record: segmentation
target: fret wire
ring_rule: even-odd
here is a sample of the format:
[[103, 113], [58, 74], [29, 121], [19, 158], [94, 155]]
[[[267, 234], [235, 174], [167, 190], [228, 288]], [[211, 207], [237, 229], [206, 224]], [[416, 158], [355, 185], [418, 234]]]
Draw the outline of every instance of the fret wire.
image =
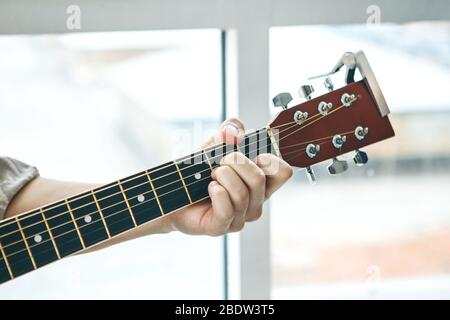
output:
[[[152, 185], [153, 190], [155, 191], [160, 188], [164, 187], [170, 184], [177, 182], [178, 181], [174, 181], [166, 185], [156, 188], [155, 189], [153, 184], [150, 179], [151, 186]], [[120, 192], [98, 199], [101, 200], [106, 199], [112, 196], [119, 194]], [[70, 214], [70, 211], [66, 211], [68, 212], [65, 212], [50, 218], [51, 219], [55, 218], [63, 214], [69, 212]], [[89, 205], [93, 203], [88, 203], [86, 204], [81, 206], [76, 209], [79, 209]], [[126, 190], [130, 190], [136, 187], [141, 186], [139, 185], [132, 187]], [[49, 207], [51, 208], [46, 208], [47, 211], [56, 207]], [[75, 198], [71, 200], [77, 200], [82, 198]], [[157, 179], [164, 177], [165, 176], [161, 176], [156, 178]], [[181, 169], [184, 170], [190, 167], [189, 165], [188, 167]], [[254, 142], [253, 142], [248, 145], [255, 144], [255, 142]], [[117, 204], [112, 204], [114, 205], [108, 206], [110, 207], [115, 205]], [[102, 189], [104, 190], [99, 189], [103, 191], [108, 189]], [[218, 156], [213, 157], [217, 159]], [[147, 173], [147, 177], [150, 178], [148, 174]], [[34, 226], [32, 225], [31, 225], [27, 227]], [[268, 140], [267, 138], [263, 140]], [[160, 208], [162, 211], [163, 212], [162, 208]], [[73, 213], [71, 216], [73, 217]], [[72, 218], [76, 220], [78, 219]], [[148, 170], [145, 171], [148, 172]], [[131, 181], [131, 180], [132, 179], [128, 180]], [[205, 155], [207, 158], [206, 154]], [[158, 201], [159, 203], [159, 198]]]
[[[76, 222], [74, 222], [82, 243], [84, 249], [86, 248], [84, 245], [83, 239], [81, 237]], [[156, 198], [152, 198], [147, 201], [140, 203], [132, 207], [136, 207], [150, 201], [155, 199]], [[169, 194], [176, 191], [177, 190], [183, 189], [183, 187], [164, 193], [163, 195]], [[204, 178], [194, 182], [190, 184], [193, 184], [198, 183], [203, 180], [208, 179], [209, 178]], [[64, 235], [73, 231], [74, 230], [71, 230], [58, 236], [56, 238], [60, 237]], [[71, 213], [71, 209], [69, 203], [68, 205], [67, 200], [65, 200], [70, 213]], [[205, 199], [209, 197], [207, 196], [203, 198], [194, 202], [194, 203]], [[115, 215], [124, 211], [125, 210], [120, 210], [122, 211], [117, 212], [112, 215], [111, 216]], [[20, 251], [14, 253], [9, 256], [11, 256], [20, 252], [24, 250], [20, 250]], [[180, 209], [183, 207], [173, 210], [175, 211]], [[185, 207], [191, 204], [186, 204], [188, 205], [182, 206]], [[61, 226], [61, 225], [54, 228], [55, 229]], [[209, 169], [206, 169], [201, 172], [208, 170]], [[71, 214], [73, 220], [73, 214]], [[76, 219], [81, 219], [82, 217], [78, 218]], [[83, 228], [83, 226], [79, 228]], [[118, 222], [121, 221], [120, 219]], [[104, 240], [100, 241], [103, 242], [103, 241]], [[258, 152], [260, 151], [259, 149]]]
[[42, 208], [40, 208], [41, 215], [48, 231], [49, 235], [54, 247], [55, 251], [57, 255], [58, 259], [61, 259], [61, 256], [58, 248], [57, 247], [53, 234], [50, 227], [49, 226], [46, 218]]
[[[193, 204], [200, 202], [204, 200], [209, 198], [209, 196], [206, 196], [206, 197], [199, 199], [193, 202]], [[188, 206], [192, 205], [192, 204], [188, 204], [184, 206], [177, 209], [178, 210], [182, 209]], [[109, 240], [110, 239], [105, 239], [96, 244], [97, 245]], [[67, 241], [66, 244], [71, 242], [75, 240], [76, 239], [71, 239]], [[126, 219], [122, 219], [117, 221], [115, 222], [118, 223], [123, 221]], [[145, 224], [160, 218], [157, 218], [146, 222]], [[20, 252], [22, 251], [18, 251], [10, 255], [11, 256]], [[120, 235], [121, 233], [118, 234], [114, 235], [113, 238], [114, 238]], [[48, 252], [50, 250], [44, 250], [46, 251], [42, 251], [42, 253]], [[99, 228], [97, 229], [92, 230], [94, 231], [102, 230]], [[141, 203], [140, 203], [137, 205], [136, 206], [144, 204], [145, 202]], [[11, 272], [11, 279], [15, 279], [14, 278]], [[122, 233], [125, 232], [130, 231], [128, 230], [124, 230]], [[75, 252], [70, 255], [76, 254], [76, 252]], [[20, 263], [23, 260], [19, 260]], [[65, 234], [61, 234], [60, 236], [64, 235]], [[0, 245], [0, 250], [1, 248], [1, 243]], [[71, 232], [73, 231], [68, 231]], [[1, 267], [0, 269], [1, 271]]]
[[[133, 208], [142, 205], [149, 202], [156, 199], [152, 198], [148, 200], [138, 204], [134, 206], [131, 207]], [[73, 232], [73, 230], [70, 230], [57, 236], [54, 238], [58, 238], [63, 236], [69, 233]], [[128, 211], [128, 209], [126, 209], [117, 212], [109, 216], [111, 216], [116, 215], [123, 212]], [[23, 249], [8, 255], [12, 256], [21, 252], [25, 250]], [[192, 204], [187, 204], [182, 207], [178, 208], [174, 211], [180, 210], [180, 209], [190, 205]], [[194, 202], [195, 203], [208, 198], [210, 196], [208, 196]], [[195, 182], [191, 183], [194, 184], [203, 180], [207, 179], [208, 178], [204, 178]], [[123, 219], [117, 220], [116, 223], [121, 222], [126, 220], [125, 218]], [[171, 191], [164, 194], [163, 195], [169, 194], [175, 191], [177, 190]], [[87, 226], [86, 224], [85, 226], [81, 226], [80, 229]], [[183, 187], [176, 189], [179, 190], [183, 189]], [[49, 240], [46, 240], [40, 243], [44, 243]], [[102, 229], [95, 229], [92, 231], [100, 230]], [[73, 239], [66, 242], [74, 241]], [[148, 222], [155, 220], [153, 219], [149, 221]], [[127, 229], [123, 232], [128, 231]], [[59, 226], [54, 228], [54, 229], [59, 227]], [[112, 237], [113, 239], [116, 235]], [[114, 222], [111, 224], [115, 224]], [[31, 248], [33, 247], [35, 246], [31, 246]], [[82, 217], [78, 218], [81, 219]], [[87, 248], [82, 248], [84, 249], [88, 248], [86, 247]], [[99, 243], [95, 244], [96, 245]]]
[[84, 250], [86, 248], [85, 244], [78, 227], [76, 219], [75, 219], [71, 208], [69, 203], [67, 199], [64, 199], [65, 203], [68, 209], [68, 211], [71, 217], [77, 233], [80, 239], [80, 241]]
[[[104, 191], [108, 189], [110, 187], [103, 186], [98, 189], [94, 189], [94, 190], [99, 191]], [[217, 145], [213, 145], [209, 150], [213, 150], [211, 148], [215, 148], [214, 151], [222, 148], [222, 144], [221, 146]], [[79, 200], [84, 195], [77, 195], [71, 200]], [[256, 135], [256, 133], [260, 130], [253, 132], [246, 136], [246, 138], [249, 137]], [[119, 193], [116, 193], [100, 199], [98, 200], [102, 200], [115, 195]], [[134, 178], [129, 178], [129, 180], [125, 180], [124, 182], [133, 181], [131, 180], [139, 177], [132, 177]], [[53, 207], [45, 208], [47, 210], [53, 209], [57, 206], [55, 204]], [[150, 173], [156, 172], [157, 171], [153, 171], [147, 172], [150, 170], [146, 170], [147, 175]], [[171, 165], [167, 165], [167, 166], [159, 168], [157, 169], [159, 170], [163, 169]], [[161, 176], [154, 179], [156, 180], [164, 177], [165, 176]], [[90, 204], [90, 203], [84, 205], [79, 207], [80, 208], [81, 208]], [[256, 143], [257, 142], [253, 142], [248, 145], [249, 146]], [[202, 149], [203, 153], [204, 152], [208, 149]], [[188, 167], [181, 169], [183, 170], [188, 168], [190, 167]], [[29, 212], [29, 211], [22, 213], [25, 214]], [[188, 159], [187, 157], [185, 158], [181, 158], [184, 159]], [[9, 219], [6, 219], [5, 223], [7, 223], [6, 221]], [[54, 218], [56, 217], [52, 217], [50, 219]]]
[[16, 220], [19, 230], [20, 233], [22, 237], [26, 248], [30, 257], [32, 264], [35, 270], [36, 269], [37, 269], [36, 263], [33, 256], [29, 246], [28, 243], [27, 239], [22, 229], [20, 222], [18, 218], [18, 216], [16, 216]]
[[[165, 193], [160, 196], [163, 196], [169, 194], [175, 191], [183, 189], [185, 187], [182, 187]], [[53, 230], [54, 230], [70, 223], [72, 223], [72, 221], [70, 221], [54, 227]], [[205, 179], [200, 179], [202, 180], [195, 181], [188, 185], [192, 185]], [[74, 219], [77, 221], [82, 219], [85, 217], [80, 217]], [[109, 208], [114, 206], [118, 204], [119, 203], [116, 203], [112, 205], [105, 208]], [[204, 172], [209, 170], [210, 169], [205, 169], [201, 171], [200, 172], [200, 173]], [[123, 210], [120, 211], [110, 216], [120, 213], [125, 211]], [[154, 192], [155, 196], [157, 201], [158, 200], [156, 192]], [[88, 214], [97, 213], [97, 211], [96, 211], [92, 212]], [[155, 199], [155, 198], [152, 198], [148, 200], [150, 201]], [[150, 176], [149, 178], [148, 176], [149, 182], [151, 182]], [[138, 197], [136, 196], [131, 198], [129, 199], [132, 199]], [[7, 246], [12, 245], [16, 243], [12, 243]], [[84, 227], [82, 226], [81, 225], [80, 229]], [[196, 174], [194, 174], [189, 176], [189, 177], [194, 175]], [[133, 188], [130, 188], [126, 190], [129, 190]], [[83, 207], [81, 206], [76, 209]], [[28, 227], [32, 226], [33, 225], [29, 225]], [[68, 232], [72, 232], [72, 229], [71, 231]], [[139, 184], [142, 185], [144, 184]]]
[[96, 196], [93, 190], [91, 190], [91, 193], [93, 197], [95, 203], [99, 213], [104, 226], [107, 234], [109, 239], [110, 237], [111, 239], [111, 235], [107, 225], [102, 211], [100, 207]]
[[2, 254], [3, 258], [4, 261], [6, 266], [11, 279], [14, 279], [14, 275], [13, 274], [9, 263], [8, 258], [5, 252], [1, 243], [0, 241], [0, 250]]
[[146, 175], [148, 180], [150, 184], [154, 195], [158, 205], [159, 209], [161, 210], [161, 214], [164, 215], [165, 215], [165, 213], [162, 207], [160, 202], [159, 197], [157, 194], [151, 178], [148, 172], [148, 170], [146, 170]]
[[189, 200], [189, 204], [190, 202], [192, 205], [192, 200], [189, 192], [186, 186], [186, 184], [183, 178], [178, 165], [175, 161], [173, 162], [178, 173], [180, 177], [180, 179], [183, 185]]
[[212, 166], [211, 162], [205, 151], [206, 150], [202, 150], [202, 152], [212, 172], [214, 170]]
[[120, 182], [121, 181], [118, 181], [118, 185], [124, 198], [125, 202], [130, 214], [132, 220], [135, 227], [137, 227], [137, 222], [136, 224], [135, 218], [130, 206], [127, 198], [123, 188]]

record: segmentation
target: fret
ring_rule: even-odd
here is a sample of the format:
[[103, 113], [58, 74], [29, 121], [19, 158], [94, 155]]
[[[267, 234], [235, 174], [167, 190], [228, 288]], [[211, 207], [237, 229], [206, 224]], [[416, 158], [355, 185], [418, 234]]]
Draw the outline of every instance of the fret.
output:
[[49, 234], [49, 230], [44, 221], [43, 216], [39, 210], [22, 216], [18, 219], [20, 227], [22, 228], [22, 234], [26, 241], [25, 240], [31, 256], [35, 263], [35, 267], [41, 267], [54, 261], [58, 260], [57, 252]]
[[73, 197], [68, 200], [68, 206], [73, 217], [78, 231], [85, 247], [89, 247], [109, 238], [102, 220], [99, 212], [96, 206], [93, 195], [89, 192]]
[[91, 193], [95, 202], [97, 208], [103, 223], [105, 227], [106, 233], [107, 231], [108, 238], [111, 238], [111, 235], [109, 230], [106, 224], [106, 222], [102, 211], [100, 207], [97, 199], [95, 194], [93, 190], [91, 190]]
[[120, 188], [121, 192], [123, 196], [128, 209], [132, 220], [133, 221], [133, 225], [136, 227], [137, 225], [132, 211], [127, 198], [125, 195], [124, 190], [119, 180], [118, 184]]
[[73, 213], [70, 205], [67, 199], [65, 199], [65, 203], [67, 207], [68, 211], [73, 223], [74, 223], [75, 230], [77, 233], [81, 242], [83, 248], [86, 248], [83, 237], [82, 237], [80, 232], [79, 229], [77, 222], [76, 224], [76, 219]]
[[159, 198], [157, 194], [154, 186], [149, 174], [148, 170], [145, 170], [148, 181], [150, 184], [155, 198], [157, 202], [162, 215], [164, 215], [165, 214], [163, 209], [162, 208]]
[[81, 236], [78, 231], [73, 218], [65, 201], [61, 201], [61, 202], [42, 208], [42, 214], [53, 237], [56, 248], [61, 258], [72, 254], [84, 248]]
[[204, 154], [201, 150], [201, 152], [193, 154], [187, 160], [181, 161], [177, 163], [184, 180], [187, 186], [188, 192], [190, 193], [193, 203], [208, 196], [208, 185], [212, 180], [211, 176], [212, 168], [204, 156]]
[[1, 255], [0, 260], [0, 283], [1, 283], [5, 282], [14, 278], [14, 277], [9, 264], [8, 259], [0, 242], [0, 251]]
[[155, 189], [156, 197], [157, 195], [164, 213], [170, 212], [190, 204], [186, 191], [180, 179], [180, 177], [173, 162], [169, 162], [153, 169], [149, 172], [149, 176], [151, 179]]
[[34, 269], [37, 269], [36, 263], [33, 256], [28, 243], [27, 240], [27, 239], [22, 229], [22, 227], [18, 218], [18, 216], [15, 216], [15, 219], [18, 225], [18, 228], [21, 235], [24, 241], [25, 246], [28, 252]]
[[55, 241], [54, 237], [47, 221], [43, 211], [41, 207], [40, 210], [40, 212], [43, 220], [49, 233], [49, 236], [52, 242], [56, 252], [58, 259], [61, 259], [61, 257]]
[[148, 176], [146, 172], [141, 172], [133, 176], [132, 176], [121, 182], [124, 189], [124, 192], [135, 218], [136, 223], [139, 225], [159, 217], [163, 215], [162, 210], [159, 205]]
[[125, 200], [124, 194], [118, 182], [114, 182], [95, 191], [95, 195], [104, 217], [111, 236], [114, 236], [132, 228], [135, 226], [130, 209]]
[[192, 200], [190, 194], [189, 195], [189, 190], [187, 189], [185, 180], [183, 179], [183, 175], [181, 174], [180, 169], [177, 163], [175, 161], [174, 163], [175, 167], [178, 173], [182, 183], [186, 191], [186, 193], [188, 197], [190, 203], [192, 204]]
[[35, 269], [24, 239], [20, 231], [17, 221], [14, 219], [12, 220], [8, 220], [2, 225], [0, 225], [0, 244], [3, 248], [4, 254], [7, 258], [12, 274], [14, 278], [31, 271]]
[[202, 150], [202, 153], [204, 158], [208, 164], [211, 170], [212, 171], [213, 171], [213, 167], [209, 158], [208, 157], [206, 152], [204, 151], [206, 150]]

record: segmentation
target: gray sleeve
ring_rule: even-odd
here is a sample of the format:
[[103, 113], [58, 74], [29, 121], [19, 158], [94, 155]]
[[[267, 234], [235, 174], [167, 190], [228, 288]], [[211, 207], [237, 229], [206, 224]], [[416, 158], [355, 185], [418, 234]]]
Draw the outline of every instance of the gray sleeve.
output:
[[38, 169], [34, 167], [12, 158], [6, 157], [0, 157], [0, 220], [3, 219], [6, 209], [8, 205], [16, 193], [23, 187], [31, 180], [39, 175]]

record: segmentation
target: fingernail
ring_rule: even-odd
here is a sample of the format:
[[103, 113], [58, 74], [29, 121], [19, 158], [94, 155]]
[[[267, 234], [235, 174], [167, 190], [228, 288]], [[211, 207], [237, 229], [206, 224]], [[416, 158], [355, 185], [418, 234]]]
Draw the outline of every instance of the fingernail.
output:
[[229, 144], [231, 144], [235, 143], [237, 135], [238, 135], [239, 131], [237, 127], [231, 124], [229, 124], [225, 126], [223, 131], [224, 133], [224, 141]]
[[225, 130], [229, 132], [231, 133], [229, 134], [237, 135], [239, 133], [239, 129], [235, 126], [231, 124], [229, 124], [225, 126]]

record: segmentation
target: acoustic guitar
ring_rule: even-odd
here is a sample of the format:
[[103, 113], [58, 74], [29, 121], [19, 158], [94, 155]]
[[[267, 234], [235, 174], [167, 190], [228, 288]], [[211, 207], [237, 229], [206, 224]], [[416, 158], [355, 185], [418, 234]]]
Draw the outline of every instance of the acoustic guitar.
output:
[[[293, 166], [305, 168], [312, 182], [316, 180], [311, 165], [332, 158], [332, 162], [328, 167], [329, 174], [335, 175], [348, 169], [348, 163], [337, 158], [350, 151], [356, 151], [353, 159], [356, 165], [364, 165], [368, 160], [367, 154], [361, 150], [364, 146], [395, 136], [388, 117], [389, 110], [373, 73], [363, 52], [353, 53], [347, 52], [329, 74], [320, 76], [328, 92], [312, 98], [314, 88], [308, 85], [301, 86], [299, 93], [306, 101], [288, 108], [293, 97], [288, 93], [281, 93], [273, 99], [274, 105], [283, 108], [267, 126], [246, 135], [240, 143], [232, 145], [217, 144], [175, 160], [93, 189], [4, 220], [0, 222], [0, 283], [6, 282], [56, 261], [82, 251], [137, 227], [180, 209], [208, 198], [207, 187], [211, 180], [211, 171], [219, 165], [221, 157], [231, 152], [240, 152], [252, 160], [261, 153], [271, 153], [283, 159]], [[328, 75], [338, 71], [345, 66], [345, 85], [336, 90]], [[357, 73], [361, 79], [354, 80]]]

